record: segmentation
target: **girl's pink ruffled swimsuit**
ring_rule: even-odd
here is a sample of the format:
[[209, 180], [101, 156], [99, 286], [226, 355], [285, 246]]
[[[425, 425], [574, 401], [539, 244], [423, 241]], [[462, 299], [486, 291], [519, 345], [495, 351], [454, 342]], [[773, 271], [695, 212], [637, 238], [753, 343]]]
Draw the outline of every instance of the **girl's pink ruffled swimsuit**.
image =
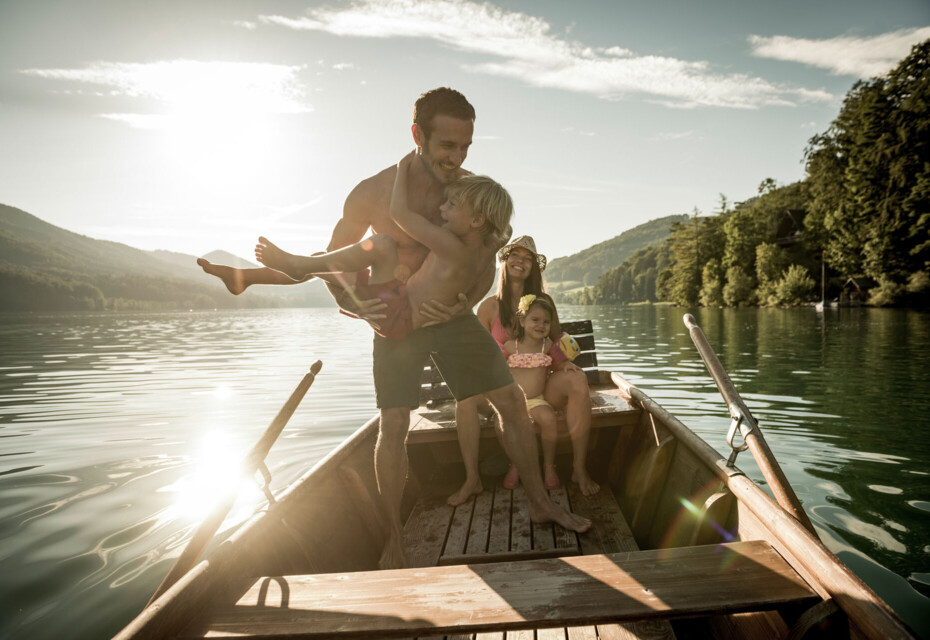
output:
[[[516, 353], [508, 356], [507, 364], [511, 368], [528, 368], [547, 367], [551, 365], [553, 358], [543, 351], [532, 353]], [[519, 343], [515, 346], [519, 350]], [[543, 350], [545, 347], [545, 343], [543, 343]]]

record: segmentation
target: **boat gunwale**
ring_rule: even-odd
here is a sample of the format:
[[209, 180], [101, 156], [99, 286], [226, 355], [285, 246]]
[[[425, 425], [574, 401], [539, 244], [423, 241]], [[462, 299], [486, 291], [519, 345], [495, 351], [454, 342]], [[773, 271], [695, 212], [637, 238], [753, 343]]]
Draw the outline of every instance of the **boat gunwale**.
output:
[[621, 391], [653, 417], [659, 419], [678, 441], [701, 459], [727, 486], [738, 504], [742, 504], [759, 520], [759, 524], [799, 562], [805, 570], [803, 576], [813, 588], [826, 599], [833, 598], [855, 625], [869, 637], [913, 639], [914, 635], [896, 612], [819, 540], [794, 517], [763, 490], [761, 486], [736, 467], [727, 466], [726, 461], [715, 449], [661, 405], [618, 373], [611, 371], [611, 378]]
[[[257, 534], [262, 527], [270, 526], [274, 521], [275, 513], [288, 507], [289, 501], [295, 495], [320, 482], [330, 473], [340, 468], [342, 462], [377, 431], [380, 418], [376, 415], [350, 435], [328, 454], [297, 479], [284, 488], [273, 503], [256, 511], [227, 539], [220, 544], [208, 557], [199, 562], [153, 602], [149, 604], [111, 640], [123, 640], [162, 637], [165, 630], [159, 629], [164, 617], [173, 615], [178, 608], [189, 607], [181, 622], [171, 620], [170, 628], [178, 630], [184, 627], [194, 608], [202, 608], [213, 595], [211, 582], [225, 578], [225, 572], [217, 568], [225, 564], [235, 566], [225, 562], [244, 538]], [[182, 595], [187, 589], [201, 590], [206, 594], [199, 603], [181, 603]]]
[[[814, 590], [827, 600], [832, 598], [848, 618], [852, 626], [851, 637], [856, 637], [857, 631], [867, 637], [908, 639], [916, 637], [896, 613], [814, 536], [738, 468], [727, 466], [725, 459], [703, 439], [662, 406], [618, 373], [601, 371], [603, 383], [612, 382], [651, 418], [657, 419], [722, 482], [726, 485], [736, 500], [734, 508], [744, 507], [759, 521], [755, 525], [772, 537], [770, 541], [792, 566], [796, 562], [803, 567], [802, 575]], [[163, 637], [166, 629], [179, 630], [221, 589], [229, 587], [218, 582], [236, 576], [230, 574], [243, 567], [228, 559], [247, 536], [260, 535], [260, 529], [273, 524], [282, 509], [287, 508], [297, 495], [305, 493], [330, 476], [367, 440], [378, 433], [379, 418], [377, 414], [281, 492], [276, 503], [255, 513], [233, 534], [154, 602], [141, 611], [113, 640]], [[180, 612], [180, 622], [170, 617]]]

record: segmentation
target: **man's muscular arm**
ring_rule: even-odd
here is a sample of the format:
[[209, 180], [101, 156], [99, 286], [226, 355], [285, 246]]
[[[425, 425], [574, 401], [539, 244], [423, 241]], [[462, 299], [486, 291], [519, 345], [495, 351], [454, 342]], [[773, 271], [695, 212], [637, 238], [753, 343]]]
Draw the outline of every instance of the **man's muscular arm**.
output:
[[[345, 201], [343, 215], [334, 228], [327, 251], [333, 251], [357, 243], [364, 237], [372, 223], [371, 196], [365, 193], [370, 187], [364, 181], [353, 189]], [[328, 279], [323, 280], [331, 295], [340, 307], [369, 321], [379, 318], [384, 318], [385, 314], [378, 314], [387, 306], [379, 299], [359, 300], [346, 288], [338, 285]], [[343, 280], [350, 289], [354, 285], [354, 274], [345, 274]]]

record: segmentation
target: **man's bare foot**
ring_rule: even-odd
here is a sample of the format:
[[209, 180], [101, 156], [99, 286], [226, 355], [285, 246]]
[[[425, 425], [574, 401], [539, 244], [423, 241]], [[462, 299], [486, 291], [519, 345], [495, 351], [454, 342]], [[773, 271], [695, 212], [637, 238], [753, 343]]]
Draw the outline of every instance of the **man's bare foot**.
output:
[[270, 268], [283, 273], [296, 281], [302, 280], [307, 274], [301, 270], [298, 264], [297, 256], [284, 251], [272, 243], [262, 235], [259, 240], [255, 248], [255, 256], [258, 261], [264, 265]]
[[481, 493], [483, 489], [480, 479], [473, 481], [466, 480], [460, 489], [447, 498], [447, 504], [451, 506], [457, 506], [462, 504], [469, 500], [471, 497]]
[[583, 495], [588, 496], [594, 495], [599, 492], [600, 486], [584, 471], [581, 472], [575, 471], [572, 476], [572, 481], [578, 484]]
[[238, 295], [245, 291], [248, 286], [244, 281], [241, 270], [236, 268], [223, 265], [214, 264], [203, 258], [198, 258], [197, 263], [206, 273], [220, 278], [228, 290], [234, 295]]
[[537, 523], [550, 522], [554, 522], [567, 529], [582, 533], [588, 530], [592, 525], [591, 520], [582, 516], [570, 512], [548, 500], [538, 505], [530, 504], [530, 516], [532, 521]]
[[403, 546], [403, 540], [402, 535], [394, 534], [389, 537], [384, 548], [378, 564], [380, 569], [397, 569], [406, 568], [407, 564]]

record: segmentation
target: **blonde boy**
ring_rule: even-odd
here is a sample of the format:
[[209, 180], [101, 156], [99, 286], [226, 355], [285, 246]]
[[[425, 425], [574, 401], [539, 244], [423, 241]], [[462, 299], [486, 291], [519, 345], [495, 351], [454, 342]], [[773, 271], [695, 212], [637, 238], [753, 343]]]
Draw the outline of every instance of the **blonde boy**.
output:
[[255, 255], [259, 262], [296, 280], [302, 280], [312, 275], [338, 283], [342, 272], [358, 272], [356, 294], [363, 299], [381, 298], [387, 305], [386, 317], [375, 330], [384, 337], [399, 340], [428, 320], [419, 313], [421, 304], [431, 299], [454, 306], [459, 291], [479, 277], [509, 236], [509, 224], [513, 211], [512, 201], [505, 188], [487, 176], [464, 176], [447, 186], [447, 199], [440, 209], [444, 225], [437, 226], [407, 207], [407, 171], [417, 156], [413, 151], [398, 163], [390, 209], [391, 218], [405, 233], [431, 250], [420, 268], [412, 276], [399, 260], [395, 241], [388, 234], [377, 234], [348, 247], [316, 256], [298, 256], [285, 252], [262, 236], [256, 246]]

